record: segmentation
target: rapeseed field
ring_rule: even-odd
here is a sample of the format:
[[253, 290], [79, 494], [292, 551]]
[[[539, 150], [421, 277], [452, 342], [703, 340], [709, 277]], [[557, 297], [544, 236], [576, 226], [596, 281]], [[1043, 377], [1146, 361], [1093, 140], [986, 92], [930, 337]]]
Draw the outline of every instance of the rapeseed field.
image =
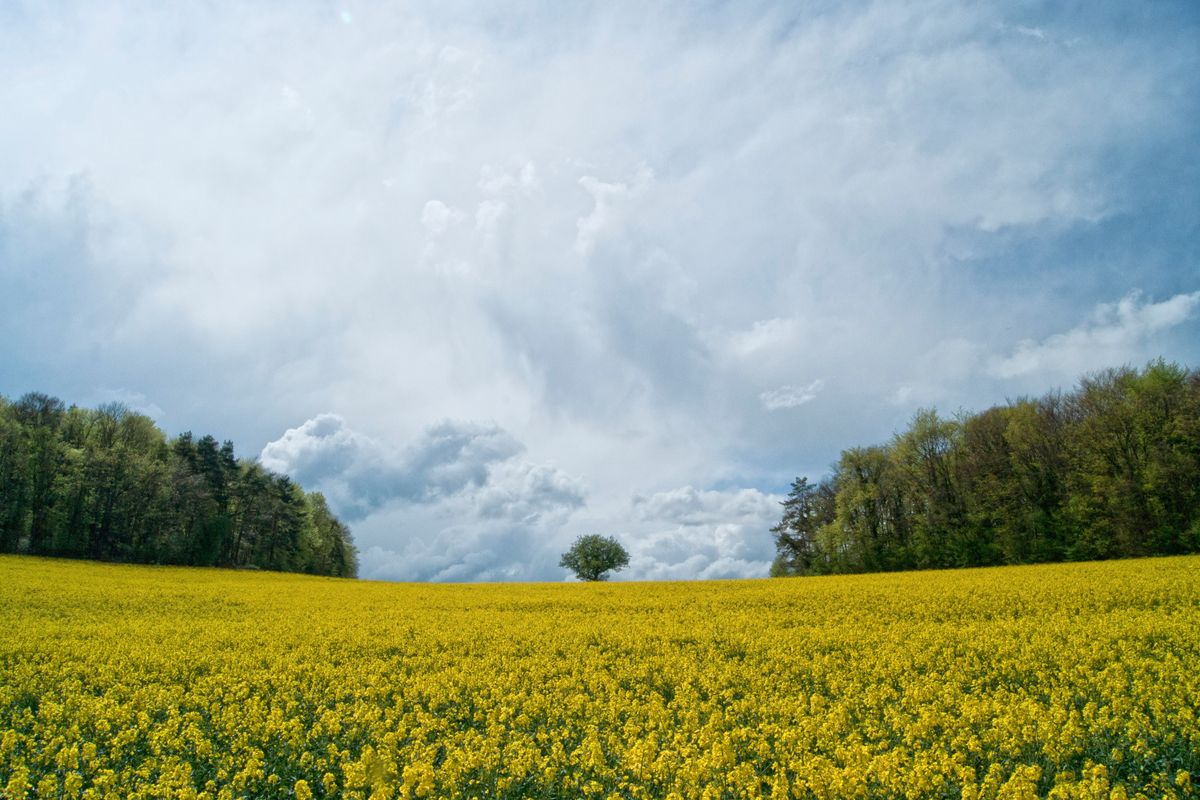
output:
[[278, 574], [142, 567], [0, 557], [0, 795], [6, 798], [667, 798], [848, 797], [1081, 798], [1197, 796], [1200, 766], [1200, 557], [828, 578], [649, 584], [396, 585]]

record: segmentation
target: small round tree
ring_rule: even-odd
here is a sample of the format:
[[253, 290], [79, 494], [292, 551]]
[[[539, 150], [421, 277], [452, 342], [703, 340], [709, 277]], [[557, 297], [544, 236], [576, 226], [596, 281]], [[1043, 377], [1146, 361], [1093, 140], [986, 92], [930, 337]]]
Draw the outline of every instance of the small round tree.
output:
[[598, 581], [607, 580], [607, 572], [620, 570], [629, 564], [629, 555], [621, 544], [613, 537], [603, 537], [597, 534], [589, 534], [578, 537], [572, 546], [562, 557], [560, 566], [572, 570], [581, 581]]

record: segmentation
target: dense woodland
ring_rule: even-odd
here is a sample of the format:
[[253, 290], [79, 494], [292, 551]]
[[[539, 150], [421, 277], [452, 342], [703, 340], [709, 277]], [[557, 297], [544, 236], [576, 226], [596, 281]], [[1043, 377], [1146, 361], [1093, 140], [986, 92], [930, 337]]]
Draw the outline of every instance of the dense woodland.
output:
[[149, 563], [257, 568], [354, 577], [358, 558], [348, 529], [330, 511], [322, 494], [306, 493], [286, 476], [271, 473], [254, 461], [235, 458], [232, 442], [185, 433], [170, 441], [151, 419], [115, 403], [94, 409], [66, 407], [59, 399], [32, 392], [13, 403], [0, 396], [0, 551]]
[[819, 574], [1026, 563], [1186, 553], [1200, 551], [1200, 372], [1158, 360], [1141, 371], [1125, 367], [1089, 375], [1070, 393], [1054, 392], [1037, 399], [1023, 399], [977, 413], [945, 418], [932, 409], [918, 412], [907, 429], [885, 445], [845, 450], [827, 478], [814, 485], [801, 477], [794, 482], [775, 532], [778, 555], [772, 575]]

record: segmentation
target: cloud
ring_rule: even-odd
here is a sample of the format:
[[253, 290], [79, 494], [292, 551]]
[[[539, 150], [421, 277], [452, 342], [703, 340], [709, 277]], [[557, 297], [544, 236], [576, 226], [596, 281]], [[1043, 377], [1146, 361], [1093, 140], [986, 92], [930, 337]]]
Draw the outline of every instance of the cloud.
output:
[[988, 356], [987, 348], [979, 343], [958, 337], [953, 337], [938, 342], [913, 360], [910, 373], [889, 398], [897, 406], [908, 407], [915, 405], [935, 405], [948, 399], [955, 399], [955, 387], [968, 386], [979, 381]]
[[456, 493], [467, 487], [478, 487], [485, 483], [492, 465], [506, 461], [522, 452], [524, 448], [511, 435], [494, 425], [480, 425], [446, 421], [428, 429], [417, 442], [407, 448], [402, 459], [404, 472], [412, 477], [409, 484], [424, 496], [431, 496]]
[[307, 488], [325, 492], [335, 512], [354, 522], [354, 534], [362, 552], [362, 576], [398, 580], [490, 580], [560, 577], [550, 572], [554, 548], [572, 514], [586, 505], [586, 490], [581, 480], [549, 464], [536, 464], [520, 458], [525, 448], [508, 433], [496, 426], [445, 420], [427, 429], [405, 447], [394, 449], [348, 426], [341, 416], [327, 412], [316, 416], [264, 446], [259, 461], [267, 469], [288, 474]]
[[1005, 347], [959, 337], [945, 338], [912, 360], [909, 371], [889, 395], [889, 402], [901, 408], [934, 405], [951, 408], [967, 406], [964, 387], [990, 387], [991, 404], [1017, 393], [1039, 394], [1067, 383], [1092, 370], [1125, 364], [1140, 364], [1170, 349], [1169, 335], [1196, 318], [1196, 310], [1200, 305], [1200, 292], [1180, 293], [1158, 303], [1147, 300], [1141, 291], [1133, 290], [1117, 302], [1096, 304], [1086, 315], [1084, 321], [1067, 331], [1049, 334], [1040, 339], [1025, 338]]
[[[388, 545], [369, 545], [360, 552], [360, 577], [377, 580], [478, 582], [497, 581], [560, 580], [563, 576], [557, 565], [558, 555], [545, 546], [542, 533], [526, 527], [471, 523], [441, 529], [427, 539], [418, 537], [395, 539]], [[395, 528], [418, 521], [410, 516], [388, 516], [388, 524]]]
[[817, 379], [804, 386], [783, 385], [775, 389], [762, 392], [759, 397], [764, 407], [770, 411], [799, 407], [814, 400], [824, 387], [824, 380]]
[[[511, 435], [496, 426], [445, 421], [427, 429], [405, 449], [393, 452], [373, 439], [348, 427], [342, 417], [328, 413], [316, 416], [265, 445], [258, 460], [269, 470], [288, 474], [306, 486], [327, 493], [336, 512], [357, 520], [393, 501], [428, 502], [487, 485], [487, 507], [527, 509], [530, 514], [567, 500], [577, 506], [583, 502], [575, 483], [548, 467], [506, 465], [524, 449]], [[488, 485], [494, 468], [506, 464], [500, 482]]]
[[493, 425], [445, 421], [427, 429], [405, 447], [394, 449], [349, 427], [340, 415], [325, 413], [308, 420], [265, 446], [259, 459], [265, 468], [291, 475], [308, 489], [325, 492], [335, 512], [353, 522], [353, 533], [361, 552], [361, 577], [392, 580], [450, 580], [463, 581], [561, 579], [557, 560], [570, 516], [587, 505], [584, 482], [550, 464], [533, 463], [520, 458], [525, 448], [508, 433]]
[[700, 578], [765, 577], [774, 555], [773, 539], [768, 529], [779, 521], [779, 498], [751, 489], [729, 490], [700, 490], [686, 486], [643, 497], [635, 496], [632, 503], [634, 517], [643, 524], [630, 545], [631, 561], [628, 579], [662, 580]]
[[335, 512], [350, 521], [356, 521], [393, 499], [413, 495], [412, 476], [400, 459], [387, 451], [373, 440], [348, 428], [340, 415], [321, 414], [286, 432], [278, 439], [267, 443], [260, 452], [259, 461], [268, 470], [289, 475], [309, 490], [319, 490], [325, 494]]
[[[265, 446], [259, 461], [267, 468], [289, 474], [307, 486], [325, 491], [336, 512], [350, 518], [361, 552], [362, 577], [393, 580], [561, 580], [566, 576], [557, 561], [574, 536], [595, 529], [594, 519], [572, 520], [587, 504], [584, 482], [552, 465], [531, 463], [518, 457], [523, 448], [504, 432], [492, 426], [444, 422], [428, 430], [407, 447], [394, 451], [349, 427], [338, 414], [319, 414]], [[686, 486], [645, 496], [637, 495], [622, 513], [605, 515], [607, 527], [618, 532], [633, 556], [631, 567], [619, 579], [664, 579], [764, 576], [773, 555], [769, 527], [777, 521], [779, 498], [754, 489], [704, 490]]]
[[426, 496], [414, 501], [388, 504], [358, 522], [353, 531], [361, 550], [361, 576], [374, 579], [424, 581], [562, 580], [566, 575], [558, 565], [559, 557], [569, 544], [569, 524], [574, 514], [586, 505], [584, 487], [579, 480], [549, 465], [537, 465], [514, 460], [496, 465], [484, 483], [453, 494]]
[[1074, 376], [1102, 367], [1119, 365], [1139, 353], [1153, 336], [1191, 320], [1200, 304], [1200, 292], [1182, 293], [1157, 303], [1144, 300], [1140, 292], [1134, 291], [1115, 303], [1098, 305], [1084, 323], [1063, 333], [1054, 334], [1039, 341], [1028, 339], [1020, 341], [1010, 355], [991, 359], [987, 370], [995, 377], [1010, 378], [1037, 373]]
[[259, 457], [260, 463], [269, 470], [289, 474], [296, 479], [309, 482], [318, 482], [343, 473], [367, 459], [377, 463], [383, 460], [379, 446], [371, 440], [350, 430], [339, 415], [325, 413], [308, 420], [298, 427], [289, 429], [280, 438], [265, 445]]
[[109, 210], [97, 202], [94, 189], [85, 177], [76, 175], [58, 183], [37, 181], [11, 199], [0, 196], [0, 322], [0, 333], [8, 344], [4, 359], [52, 360], [57, 354], [80, 360], [100, 349], [119, 327], [112, 295], [126, 289], [116, 250], [97, 230]]
[[362, 546], [362, 576], [382, 579], [480, 581], [505, 580], [564, 580], [570, 576], [557, 562], [577, 535], [599, 531], [616, 536], [632, 555], [629, 567], [613, 576], [617, 580], [654, 580], [766, 576], [775, 553], [769, 528], [778, 521], [780, 498], [753, 490], [701, 490], [688, 486], [636, 497], [623, 508], [600, 512], [586, 512], [582, 488], [577, 480], [549, 468], [514, 463], [498, 468], [489, 482], [476, 489], [423, 502], [392, 505], [364, 519], [353, 529]]
[[449, 207], [444, 203], [438, 200], [429, 200], [425, 205], [422, 212], [421, 221], [427, 232], [434, 238], [443, 235], [451, 225], [456, 224], [462, 219], [462, 213]]
[[584, 256], [589, 255], [602, 235], [611, 231], [622, 223], [627, 203], [642, 194], [652, 185], [654, 177], [652, 170], [642, 164], [631, 185], [623, 182], [606, 183], [590, 175], [581, 177], [578, 182], [592, 197], [593, 207], [590, 213], [577, 221], [577, 233], [575, 243], [576, 252]]
[[777, 515], [778, 507], [775, 498], [753, 489], [727, 490], [698, 490], [690, 485], [676, 489], [657, 493], [648, 497], [634, 496], [632, 504], [640, 519], [650, 521], [664, 521], [687, 525], [696, 525], [728, 522], [732, 520], [756, 519]]
[[1028, 36], [1040, 40], [1046, 40], [1046, 34], [1044, 30], [1034, 27], [1027, 27], [1018, 25], [1014, 27], [1014, 30], [1022, 35]]
[[530, 523], [549, 517], [562, 522], [573, 511], [585, 506], [585, 490], [580, 480], [548, 465], [506, 462], [493, 471], [492, 479], [480, 487], [474, 498], [477, 515], [484, 517]]
[[473, 6], [457, 3], [146, 4], [132, 9], [108, 0], [25, 5], [0, 26], [0, 107], [22, 124], [0, 127], [0, 393], [43, 390], [83, 403], [111, 388], [153, 399], [170, 431], [212, 432], [326, 492], [346, 511], [378, 577], [561, 577], [556, 557], [578, 532], [616, 533], [652, 548], [659, 575], [754, 574], [769, 553], [735, 554], [736, 529], [769, 550], [764, 518], [716, 511], [704, 525], [646, 518], [628, 499], [678, 491], [776, 491], [798, 473], [817, 477], [845, 446], [886, 440], [917, 404], [976, 408], [1075, 377], [1055, 371], [1156, 355], [1198, 363], [1194, 311], [1175, 325], [1153, 321], [1182, 308], [1143, 300], [1070, 330], [1098, 304], [1143, 288], [1148, 298], [1185, 298], [1195, 291], [1195, 210], [1200, 203], [1194, 120], [1200, 117], [1199, 19], [1157, 3], [1132, 28], [1114, 6], [1094, 3], [1073, 12], [957, 0], [816, 4]]
[[155, 403], [140, 392], [122, 388], [115, 388], [101, 387], [94, 400], [95, 404], [116, 403], [122, 405], [132, 411], [149, 417], [157, 421], [161, 421], [165, 412]]
[[726, 337], [725, 347], [732, 356], [744, 359], [751, 358], [783, 348], [801, 341], [803, 328], [800, 320], [793, 318], [784, 319], [773, 318], [765, 320], [756, 320], [749, 329], [735, 332]]

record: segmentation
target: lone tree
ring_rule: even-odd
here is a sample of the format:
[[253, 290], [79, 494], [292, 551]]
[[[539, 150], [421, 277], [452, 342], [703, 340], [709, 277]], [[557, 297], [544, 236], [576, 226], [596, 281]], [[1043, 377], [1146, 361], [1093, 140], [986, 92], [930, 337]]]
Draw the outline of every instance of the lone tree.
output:
[[629, 564], [629, 555], [622, 545], [613, 537], [603, 537], [597, 534], [579, 536], [572, 546], [562, 557], [559, 565], [573, 571], [580, 580], [589, 581], [597, 581], [606, 580], [608, 572], [622, 569]]

